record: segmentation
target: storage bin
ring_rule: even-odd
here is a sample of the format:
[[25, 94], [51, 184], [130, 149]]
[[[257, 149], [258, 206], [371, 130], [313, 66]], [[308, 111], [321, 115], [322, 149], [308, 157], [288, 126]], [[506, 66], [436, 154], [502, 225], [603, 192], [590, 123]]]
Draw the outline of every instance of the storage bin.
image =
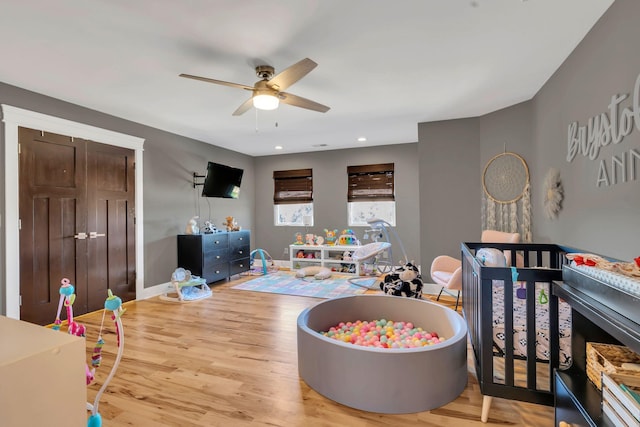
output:
[[636, 426], [640, 425], [640, 402], [637, 400], [640, 396], [640, 376], [635, 376], [619, 374], [608, 374], [602, 373], [602, 401], [603, 411], [616, 426]]
[[623, 363], [629, 363], [640, 364], [640, 355], [626, 347], [617, 345], [588, 342], [586, 344], [586, 363], [587, 376], [596, 386], [600, 391], [602, 387], [601, 380], [601, 376], [603, 372], [607, 374], [624, 374], [634, 376], [640, 376], [640, 371], [630, 370], [621, 368]]

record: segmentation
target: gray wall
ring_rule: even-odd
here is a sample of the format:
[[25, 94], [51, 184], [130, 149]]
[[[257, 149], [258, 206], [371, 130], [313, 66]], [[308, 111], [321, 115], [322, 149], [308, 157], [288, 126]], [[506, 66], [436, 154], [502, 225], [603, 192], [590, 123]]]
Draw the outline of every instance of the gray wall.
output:
[[640, 2], [636, 0], [616, 0], [605, 14], [533, 100], [535, 161], [533, 169], [534, 183], [539, 189], [549, 167], [560, 168], [565, 194], [564, 207], [557, 220], [547, 220], [542, 213], [542, 197], [532, 197], [536, 240], [558, 242], [626, 260], [639, 256], [640, 226], [640, 162], [636, 161], [636, 179], [607, 187], [596, 187], [599, 161], [603, 159], [610, 166], [611, 158], [633, 149], [640, 152], [640, 128], [635, 128], [620, 144], [603, 147], [596, 162], [579, 155], [571, 163], [567, 163], [567, 129], [570, 122], [577, 121], [584, 126], [589, 118], [607, 112], [612, 95], [631, 94], [621, 105], [620, 110], [630, 105], [636, 79], [640, 72], [640, 57], [638, 53]]
[[[631, 106], [635, 82], [640, 72], [640, 57], [637, 53], [637, 42], [640, 38], [640, 29], [635, 22], [640, 14], [640, 2], [633, 0], [617, 0], [532, 100], [476, 118], [419, 124], [419, 139], [421, 199], [421, 249], [423, 266], [428, 266], [434, 257], [440, 254], [458, 255], [460, 241], [475, 241], [479, 238], [481, 218], [481, 175], [485, 164], [495, 155], [505, 150], [519, 153], [527, 162], [530, 169], [533, 241], [558, 243], [626, 260], [637, 257], [640, 237], [640, 161], [635, 160], [635, 178], [609, 186], [597, 186], [599, 161], [603, 159], [610, 170], [612, 156], [619, 157], [633, 149], [640, 153], [640, 124], [621, 143], [604, 147], [595, 161], [579, 155], [570, 163], [566, 161], [568, 125], [575, 120], [584, 126], [589, 118], [607, 112], [613, 94], [631, 94], [620, 106], [620, 110]], [[543, 215], [544, 178], [550, 167], [560, 169], [565, 193], [563, 208], [558, 219], [550, 220]]]
[[[323, 229], [339, 229], [352, 228], [361, 240], [366, 227], [347, 227], [347, 166], [393, 162], [396, 198], [396, 230], [410, 259], [419, 262], [420, 258], [419, 222], [420, 214], [418, 201], [419, 195], [417, 144], [409, 143], [398, 145], [286, 155], [257, 157], [255, 161], [256, 193], [256, 210], [255, 214], [256, 234], [255, 241], [275, 259], [288, 259], [288, 255], [283, 254], [284, 248], [293, 243], [294, 233], [306, 231], [304, 227], [275, 226], [273, 212], [273, 171], [306, 168], [313, 168], [314, 206], [314, 227], [309, 228], [309, 232], [324, 235]], [[393, 254], [398, 261], [401, 257], [401, 253], [398, 248]]]
[[[209, 218], [209, 205], [213, 221], [218, 224], [228, 215], [235, 216], [242, 227], [249, 229], [253, 228], [254, 198], [254, 161], [252, 157], [125, 120], [12, 86], [0, 83], [0, 103], [38, 112], [73, 121], [135, 136], [145, 138], [143, 159], [144, 165], [143, 183], [144, 191], [144, 243], [144, 260], [145, 288], [169, 281], [173, 270], [177, 267], [176, 235], [184, 232], [187, 221], [199, 211], [202, 220]], [[207, 160], [245, 169], [240, 198], [236, 200], [208, 199], [199, 196], [200, 187], [195, 191], [192, 186], [192, 172], [206, 173]], [[5, 232], [4, 227], [1, 231], [0, 259], [4, 260]], [[0, 307], [4, 307], [5, 284], [4, 279], [0, 285]], [[0, 138], [2, 161], [4, 165], [4, 128], [0, 128]], [[2, 210], [4, 217], [4, 174], [1, 174]], [[1, 277], [4, 277], [5, 266], [1, 265]]]
[[460, 258], [460, 241], [477, 241], [481, 231], [480, 217], [481, 189], [478, 160], [480, 156], [479, 122], [477, 118], [419, 124], [418, 131], [419, 138], [418, 151], [420, 166], [420, 194], [419, 203], [421, 215], [420, 220], [421, 261], [423, 274], [427, 280], [431, 263], [436, 256], [444, 254]]

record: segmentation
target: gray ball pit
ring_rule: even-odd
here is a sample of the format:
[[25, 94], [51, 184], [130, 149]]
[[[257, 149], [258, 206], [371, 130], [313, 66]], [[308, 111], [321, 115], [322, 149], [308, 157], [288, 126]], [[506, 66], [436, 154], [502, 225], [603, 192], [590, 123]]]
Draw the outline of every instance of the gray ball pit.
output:
[[[324, 396], [349, 407], [371, 412], [394, 414], [420, 412], [440, 407], [456, 399], [466, 387], [468, 375], [467, 368], [467, 327], [462, 317], [453, 310], [429, 301], [383, 295], [359, 295], [327, 300], [303, 311], [297, 319], [297, 333], [298, 365], [300, 377], [313, 389]], [[436, 332], [447, 340], [439, 344], [417, 348], [385, 349], [359, 346], [334, 340], [319, 333], [341, 322], [360, 320], [377, 320], [382, 318], [396, 321], [413, 322], [416, 327]]]

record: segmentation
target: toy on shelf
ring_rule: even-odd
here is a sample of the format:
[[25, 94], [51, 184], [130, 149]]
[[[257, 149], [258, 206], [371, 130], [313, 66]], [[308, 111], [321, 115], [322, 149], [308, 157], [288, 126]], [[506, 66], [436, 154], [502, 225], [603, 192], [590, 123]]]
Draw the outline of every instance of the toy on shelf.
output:
[[199, 234], [199, 229], [198, 225], [197, 220], [199, 217], [198, 216], [194, 216], [189, 220], [184, 233], [188, 235]]
[[305, 252], [301, 250], [299, 250], [296, 254], [296, 258], [305, 258]]
[[315, 238], [314, 234], [310, 233], [306, 233], [308, 234], [305, 234], [305, 240], [307, 245], [314, 245], [315, 243]]
[[360, 243], [357, 238], [355, 232], [351, 229], [344, 229], [338, 239], [338, 245], [344, 246], [347, 245], [359, 245]]
[[171, 282], [177, 295], [177, 297], [170, 296], [166, 293], [160, 296], [161, 299], [176, 302], [188, 302], [202, 299], [210, 297], [212, 295], [212, 291], [207, 284], [205, 279], [192, 275], [190, 271], [183, 268], [178, 268], [172, 273]]
[[332, 230], [324, 229], [325, 234], [326, 238], [324, 239], [327, 245], [335, 245], [337, 237], [337, 234], [338, 230], [336, 229]]
[[237, 225], [237, 221], [235, 220], [233, 216], [228, 216], [227, 218], [226, 216], [226, 221], [223, 225], [225, 226], [227, 231], [240, 231], [241, 227]]
[[[99, 402], [101, 397], [116, 371], [122, 358], [124, 346], [124, 332], [121, 317], [125, 311], [122, 307], [122, 300], [118, 297], [113, 295], [112, 291], [108, 289], [108, 296], [105, 301], [103, 314], [97, 342], [93, 350], [91, 361], [92, 369], [85, 363], [86, 382], [88, 386], [95, 379], [95, 370], [101, 365], [102, 359], [102, 350], [105, 343], [102, 334], [106, 312], [111, 311], [111, 318], [114, 322], [116, 333], [118, 349], [115, 361], [107, 377], [97, 393], [93, 403], [86, 402], [86, 409], [92, 412], [87, 422], [87, 427], [102, 427], [102, 421], [101, 415], [98, 411]], [[76, 322], [73, 317], [73, 310], [72, 306], [76, 297], [74, 287], [66, 277], [61, 280], [61, 286], [59, 291], [60, 297], [56, 319], [52, 328], [59, 331], [62, 323], [60, 317], [63, 305], [66, 309], [68, 326], [68, 333], [80, 337], [86, 337], [86, 328]]]
[[294, 245], [303, 245], [305, 244], [302, 233], [298, 232], [294, 235], [295, 238]]
[[212, 222], [208, 221], [205, 221], [204, 226], [201, 231], [205, 234], [209, 234], [218, 232], [215, 226]]
[[324, 241], [324, 238], [321, 236], [317, 235], [316, 237], [315, 235], [315, 242], [314, 240], [315, 245], [323, 245]]

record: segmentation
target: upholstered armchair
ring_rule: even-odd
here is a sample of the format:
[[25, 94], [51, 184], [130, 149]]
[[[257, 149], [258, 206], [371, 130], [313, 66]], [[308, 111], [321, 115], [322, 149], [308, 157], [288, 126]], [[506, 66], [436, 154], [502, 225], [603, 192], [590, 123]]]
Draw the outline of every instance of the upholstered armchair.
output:
[[438, 301], [443, 291], [446, 289], [450, 291], [457, 291], [455, 310], [457, 310], [459, 302], [460, 294], [462, 287], [462, 270], [461, 261], [455, 258], [446, 255], [442, 255], [435, 258], [432, 263], [430, 273], [432, 280], [437, 284], [442, 286], [442, 287], [436, 299]]
[[[433, 282], [442, 286], [437, 298], [437, 302], [445, 289], [449, 291], [457, 292], [455, 309], [456, 311], [459, 304], [460, 293], [462, 288], [462, 269], [460, 260], [447, 255], [443, 255], [435, 258], [432, 263], [430, 273]], [[511, 233], [494, 230], [483, 230], [481, 237], [481, 242], [486, 243], [520, 243], [520, 233]], [[505, 251], [506, 265], [511, 265], [511, 255], [510, 251]], [[523, 265], [522, 257], [518, 254], [516, 259], [517, 265]]]

